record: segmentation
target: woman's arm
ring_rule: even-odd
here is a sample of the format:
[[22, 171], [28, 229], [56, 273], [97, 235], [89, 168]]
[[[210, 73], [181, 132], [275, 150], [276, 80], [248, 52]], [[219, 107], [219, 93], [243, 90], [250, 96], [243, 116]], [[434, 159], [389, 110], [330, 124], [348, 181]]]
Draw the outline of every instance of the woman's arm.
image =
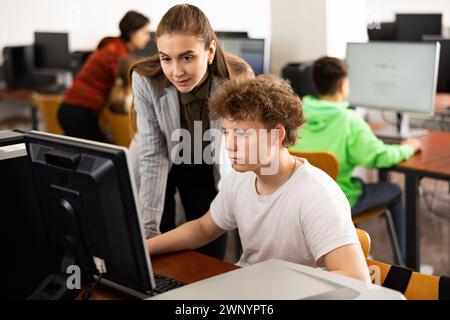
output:
[[139, 164], [140, 183], [139, 198], [140, 208], [146, 236], [148, 238], [153, 236], [159, 234], [159, 227], [163, 211], [163, 200], [165, 197], [165, 193], [169, 167], [169, 162], [165, 138], [160, 128], [151, 98], [151, 88], [147, 80], [142, 76], [133, 71], [132, 78], [132, 85], [134, 97], [134, 104], [137, 114], [137, 123], [140, 147]]

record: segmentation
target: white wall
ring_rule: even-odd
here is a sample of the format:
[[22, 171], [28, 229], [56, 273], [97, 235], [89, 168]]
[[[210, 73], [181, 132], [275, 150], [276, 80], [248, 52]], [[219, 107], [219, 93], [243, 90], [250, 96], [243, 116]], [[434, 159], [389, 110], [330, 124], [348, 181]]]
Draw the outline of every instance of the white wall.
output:
[[[151, 28], [154, 30], [162, 15], [173, 5], [184, 1], [163, 0], [39, 0], [1, 0], [0, 7], [0, 49], [8, 45], [15, 45], [32, 44], [34, 36], [34, 31], [54, 31], [69, 32], [70, 50], [81, 50], [94, 48], [102, 37], [109, 35], [118, 35], [118, 23], [120, 19], [127, 10], [133, 9], [142, 13], [151, 18]], [[215, 30], [232, 31], [248, 31], [251, 37], [270, 38], [270, 0], [190, 0], [189, 3], [199, 6], [206, 14]]]
[[344, 59], [346, 55], [346, 47], [348, 42], [364, 42], [368, 40], [367, 31], [367, 5], [366, 0], [328, 0], [327, 3], [327, 55]]
[[293, 62], [311, 60], [326, 53], [326, 25], [325, 20], [326, 0], [272, 0], [272, 31], [271, 72], [279, 74], [283, 66], [288, 62]]
[[310, 61], [325, 55], [329, 55], [344, 58], [345, 56], [347, 42], [361, 42], [367, 40], [367, 21], [366, 0], [272, 0], [272, 37], [271, 70], [275, 73], [280, 73], [282, 67], [289, 62]]
[[444, 35], [449, 36], [450, 32], [450, 0], [367, 0], [368, 6], [368, 22], [395, 21], [395, 13], [442, 13], [443, 15]]

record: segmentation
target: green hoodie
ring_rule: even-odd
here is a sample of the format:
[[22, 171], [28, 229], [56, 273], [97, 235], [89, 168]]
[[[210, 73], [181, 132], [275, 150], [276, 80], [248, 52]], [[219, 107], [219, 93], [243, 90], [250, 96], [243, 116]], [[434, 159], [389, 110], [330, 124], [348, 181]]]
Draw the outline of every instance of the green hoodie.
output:
[[298, 132], [298, 140], [296, 145], [290, 148], [291, 150], [308, 151], [330, 151], [336, 155], [339, 163], [339, 171], [337, 181], [353, 208], [362, 192], [362, 186], [359, 180], [351, 177], [354, 168], [358, 166], [369, 168], [381, 168], [390, 167], [414, 155], [414, 149], [407, 145], [386, 145], [374, 135], [367, 123], [357, 114], [352, 110], [348, 109], [349, 102], [333, 102], [320, 100], [312, 96], [304, 96], [303, 101], [303, 108], [307, 122]]

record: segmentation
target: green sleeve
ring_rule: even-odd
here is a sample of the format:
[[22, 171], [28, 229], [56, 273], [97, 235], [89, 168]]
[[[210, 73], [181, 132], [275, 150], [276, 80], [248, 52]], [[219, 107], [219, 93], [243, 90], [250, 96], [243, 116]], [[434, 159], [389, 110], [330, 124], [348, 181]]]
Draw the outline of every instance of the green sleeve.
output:
[[356, 166], [362, 166], [368, 168], [383, 168], [390, 167], [402, 161], [411, 157], [414, 153], [414, 149], [408, 145], [388, 145], [376, 137], [367, 123], [357, 115], [355, 115], [350, 123], [349, 131], [350, 135], [349, 142], [347, 146], [347, 150], [349, 161]]

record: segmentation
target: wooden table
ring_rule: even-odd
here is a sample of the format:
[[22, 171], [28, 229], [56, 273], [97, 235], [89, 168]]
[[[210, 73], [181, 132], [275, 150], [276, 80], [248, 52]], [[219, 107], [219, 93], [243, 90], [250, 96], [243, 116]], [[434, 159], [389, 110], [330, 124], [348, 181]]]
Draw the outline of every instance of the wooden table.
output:
[[435, 112], [439, 112], [447, 110], [450, 106], [450, 93], [437, 93], [435, 103]]
[[38, 130], [38, 122], [37, 111], [34, 105], [31, 97], [33, 91], [30, 89], [18, 88], [20, 89], [0, 89], [0, 101], [2, 100], [19, 102], [27, 104], [30, 107], [32, 123], [32, 130]]
[[429, 131], [427, 135], [417, 139], [421, 142], [421, 152], [391, 168], [383, 169], [380, 172], [381, 179], [386, 176], [386, 172], [391, 171], [402, 172], [405, 176], [405, 193], [406, 227], [406, 265], [414, 270], [419, 271], [420, 267], [420, 222], [419, 199], [419, 185], [422, 178], [426, 177], [450, 181], [450, 132]]
[[[53, 85], [44, 85], [33, 90], [25, 88], [11, 89], [0, 89], [0, 100], [19, 102], [27, 104], [30, 108], [31, 113], [32, 127], [33, 130], [38, 130], [38, 123], [37, 108], [34, 103], [32, 96], [34, 91], [41, 92], [46, 95], [60, 95], [64, 92], [56, 92], [58, 89], [58, 87]], [[51, 90], [57, 90], [54, 92]]]
[[[237, 269], [240, 267], [193, 251], [184, 251], [181, 252], [151, 257], [152, 265], [154, 272], [177, 280], [187, 284], [191, 283], [213, 276]], [[103, 287], [99, 287], [92, 292], [91, 300], [121, 300], [128, 298]], [[79, 300], [81, 294], [78, 297]]]

